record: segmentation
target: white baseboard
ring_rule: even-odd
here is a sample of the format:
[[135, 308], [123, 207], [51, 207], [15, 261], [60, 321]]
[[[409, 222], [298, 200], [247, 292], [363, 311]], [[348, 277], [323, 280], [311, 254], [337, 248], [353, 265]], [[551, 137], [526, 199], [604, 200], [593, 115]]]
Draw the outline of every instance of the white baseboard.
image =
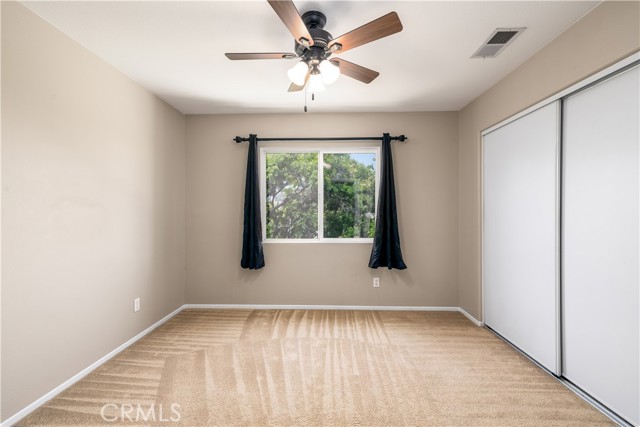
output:
[[10, 427], [61, 392], [80, 380], [113, 357], [185, 309], [247, 309], [251, 310], [260, 309], [296, 309], [319, 310], [366, 310], [389, 311], [429, 311], [452, 312], [460, 312], [478, 327], [484, 325], [460, 307], [411, 306], [357, 306], [335, 305], [267, 305], [245, 304], [184, 304], [124, 343], [41, 397], [5, 420], [1, 423], [1, 427]]
[[110, 359], [152, 331], [184, 309], [183, 305], [158, 321], [96, 361], [58, 386], [27, 406], [5, 420], [1, 424], [2, 427], [9, 427], [16, 423], [55, 396], [83, 378]]
[[465, 310], [460, 307], [419, 306], [358, 306], [336, 305], [267, 305], [245, 304], [186, 304], [182, 307], [185, 309], [191, 308], [200, 309], [288, 309], [309, 310], [366, 310], [389, 311], [436, 311], [459, 312], [469, 319], [473, 323], [477, 326], [483, 326], [484, 324], [471, 315]]
[[478, 320], [467, 312], [467, 311], [460, 307], [457, 307], [457, 311], [461, 313], [465, 316], [472, 322], [477, 326], [482, 327], [480, 326], [484, 326], [484, 322]]
[[[386, 306], [332, 305], [281, 305], [277, 304], [273, 305], [251, 304], [186, 304], [182, 307], [185, 309], [193, 308], [198, 309], [248, 309], [252, 310], [261, 309], [319, 310], [366, 310], [389, 311], [438, 311], [457, 312], [461, 310], [459, 307], [445, 307], [423, 306]], [[470, 317], [467, 313], [466, 317]]]

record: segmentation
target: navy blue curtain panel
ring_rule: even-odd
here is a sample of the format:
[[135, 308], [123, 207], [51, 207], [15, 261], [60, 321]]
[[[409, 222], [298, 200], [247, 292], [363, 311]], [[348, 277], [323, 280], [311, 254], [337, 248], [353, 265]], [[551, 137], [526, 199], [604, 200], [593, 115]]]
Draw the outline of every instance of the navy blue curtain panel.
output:
[[374, 240], [372, 251], [369, 263], [369, 267], [375, 269], [379, 267], [386, 267], [389, 269], [406, 269], [407, 267], [403, 260], [400, 244], [400, 240], [396, 206], [396, 199], [391, 144], [391, 139], [389, 134], [385, 133], [382, 140], [381, 161], [382, 166], [378, 202]]
[[249, 145], [247, 162], [245, 192], [244, 209], [243, 243], [242, 252], [241, 267], [247, 269], [260, 269], [265, 266], [262, 241], [260, 202], [258, 164], [257, 135], [251, 134], [249, 138]]

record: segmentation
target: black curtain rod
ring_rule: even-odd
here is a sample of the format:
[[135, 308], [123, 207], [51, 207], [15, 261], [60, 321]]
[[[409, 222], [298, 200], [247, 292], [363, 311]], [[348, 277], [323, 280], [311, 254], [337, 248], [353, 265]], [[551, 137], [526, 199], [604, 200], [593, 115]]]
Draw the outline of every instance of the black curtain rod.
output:
[[[359, 141], [370, 140], [381, 141], [384, 137], [325, 137], [323, 138], [320, 137], [316, 138], [257, 138], [257, 142], [284, 141]], [[393, 141], [398, 141], [403, 142], [409, 138], [403, 135], [389, 137]], [[237, 143], [245, 142], [249, 141], [249, 138], [245, 138], [237, 136], [233, 139]]]

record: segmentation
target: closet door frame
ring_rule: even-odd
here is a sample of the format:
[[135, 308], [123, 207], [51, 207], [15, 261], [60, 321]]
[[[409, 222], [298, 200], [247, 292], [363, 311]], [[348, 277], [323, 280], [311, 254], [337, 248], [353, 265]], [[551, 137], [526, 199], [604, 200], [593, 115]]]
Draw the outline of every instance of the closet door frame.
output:
[[[483, 274], [482, 273], [484, 262], [483, 256], [484, 238], [484, 218], [482, 205], [484, 200], [483, 190], [484, 186], [483, 178], [484, 174], [484, 167], [483, 163], [484, 155], [484, 148], [483, 139], [485, 135], [532, 112], [549, 104], [576, 93], [588, 87], [636, 65], [640, 62], [640, 52], [636, 52], [614, 64], [547, 98], [509, 117], [482, 131], [480, 135], [479, 178], [479, 189], [481, 204], [479, 223], [480, 235], [479, 247], [480, 251], [479, 268], [478, 266], [481, 279], [481, 324], [484, 325], [485, 313], [484, 288]], [[560, 138], [560, 157], [562, 154], [562, 141]], [[561, 168], [562, 159], [559, 158]]]
[[484, 326], [485, 314], [484, 252], [484, 181], [484, 139], [485, 135], [551, 103], [560, 101], [559, 128], [560, 133], [559, 138], [557, 163], [558, 167], [558, 186], [557, 197], [558, 207], [556, 211], [558, 228], [556, 235], [557, 243], [556, 250], [558, 262], [558, 267], [556, 272], [557, 282], [556, 320], [557, 330], [557, 372], [550, 371], [511, 343], [506, 341], [541, 368], [556, 378], [575, 393], [622, 426], [631, 426], [628, 422], [562, 376], [563, 361], [562, 356], [562, 286], [562, 244], [561, 240], [562, 232], [562, 193], [563, 189], [562, 176], [562, 169], [564, 149], [562, 138], [562, 121], [563, 99], [577, 93], [640, 64], [640, 52], [637, 52], [553, 95], [482, 131], [480, 141], [479, 172], [481, 209], [479, 222], [480, 234], [479, 247], [480, 251], [479, 270], [481, 281], [481, 310], [482, 322]]

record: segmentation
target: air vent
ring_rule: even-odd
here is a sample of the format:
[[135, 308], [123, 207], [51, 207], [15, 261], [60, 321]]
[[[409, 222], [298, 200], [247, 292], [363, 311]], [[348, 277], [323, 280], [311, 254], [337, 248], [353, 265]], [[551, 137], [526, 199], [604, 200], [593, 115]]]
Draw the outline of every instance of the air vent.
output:
[[520, 28], [499, 28], [495, 30], [472, 56], [472, 58], [494, 58], [522, 32], [527, 28], [522, 27]]

